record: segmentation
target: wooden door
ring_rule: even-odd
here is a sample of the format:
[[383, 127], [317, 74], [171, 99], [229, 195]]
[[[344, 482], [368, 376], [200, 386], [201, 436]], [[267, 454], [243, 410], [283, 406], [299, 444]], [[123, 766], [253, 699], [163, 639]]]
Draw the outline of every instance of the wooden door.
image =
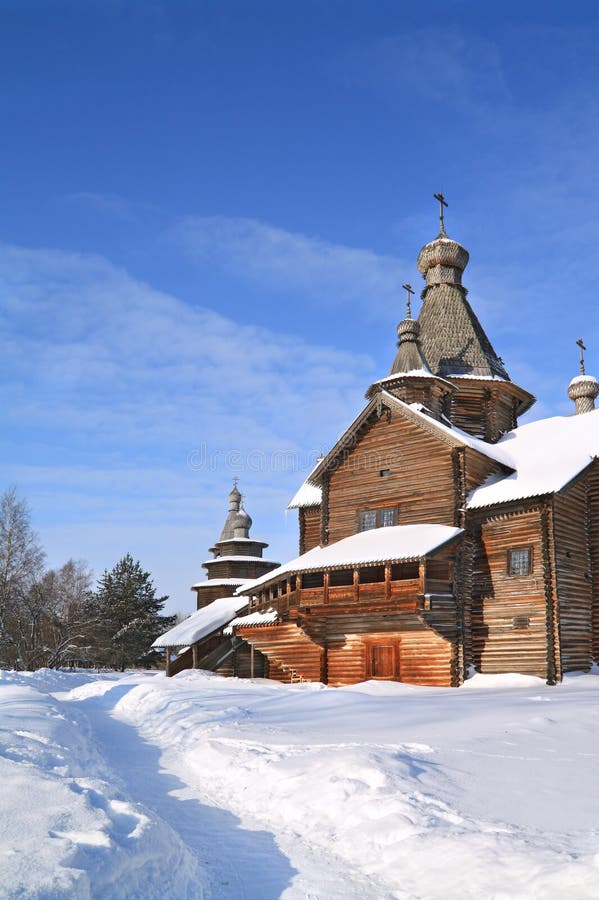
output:
[[377, 679], [394, 679], [397, 675], [397, 649], [395, 644], [373, 644], [371, 647], [371, 677]]

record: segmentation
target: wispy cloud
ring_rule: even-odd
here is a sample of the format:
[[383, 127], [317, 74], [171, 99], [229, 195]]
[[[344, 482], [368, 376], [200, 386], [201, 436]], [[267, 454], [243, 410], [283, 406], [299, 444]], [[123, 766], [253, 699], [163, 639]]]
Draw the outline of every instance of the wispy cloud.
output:
[[138, 220], [138, 211], [133, 203], [120, 195], [113, 193], [103, 193], [87, 191], [79, 191], [67, 195], [66, 199], [70, 202], [108, 214], [130, 223]]
[[500, 54], [495, 43], [479, 34], [473, 34], [458, 26], [431, 26], [411, 29], [363, 43], [337, 56], [331, 64], [336, 77], [351, 86], [368, 85], [391, 100], [400, 103], [405, 94], [433, 108], [441, 105], [455, 113], [472, 113], [492, 105], [503, 105], [510, 102], [512, 98]]
[[[204, 542], [200, 533], [201, 519], [219, 523], [231, 475], [239, 474], [262, 536], [271, 537], [281, 557], [294, 550], [295, 538], [284, 530], [283, 506], [306, 473], [293, 469], [333, 440], [362, 402], [362, 391], [375, 372], [367, 356], [311, 344], [296, 335], [242, 325], [208, 309], [193, 307], [136, 279], [101, 257], [0, 245], [0, 352], [3, 358], [1, 424], [4, 440], [4, 479], [20, 483], [36, 511], [38, 527], [71, 534], [80, 526], [87, 545], [64, 547], [64, 555], [87, 556], [96, 569], [113, 562], [98, 557], [93, 538], [103, 528], [114, 528], [123, 539], [149, 527], [164, 535], [187, 520], [199, 543], [192, 559], [177, 551], [160, 577], [164, 589], [186, 592], [191, 579], [196, 579]], [[199, 448], [207, 459], [200, 467], [188, 465], [189, 453]], [[290, 452], [290, 465], [269, 466], [269, 460]]]
[[397, 258], [377, 253], [369, 249], [351, 247], [291, 231], [250, 218], [229, 218], [222, 216], [193, 216], [182, 219], [172, 228], [171, 237], [193, 261], [202, 266], [216, 267], [229, 273], [249, 279], [256, 284], [301, 295], [303, 299], [338, 307], [349, 302], [360, 304], [367, 309], [381, 309], [396, 301], [405, 275], [407, 263]]

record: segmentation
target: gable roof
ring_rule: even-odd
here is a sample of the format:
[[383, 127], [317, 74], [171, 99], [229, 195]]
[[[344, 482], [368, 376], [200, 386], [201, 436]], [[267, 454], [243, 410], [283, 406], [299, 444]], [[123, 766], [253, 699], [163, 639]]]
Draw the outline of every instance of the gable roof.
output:
[[208, 636], [232, 620], [247, 606], [249, 598], [245, 596], [237, 596], [218, 599], [198, 610], [155, 640], [151, 647], [156, 648], [189, 646]]
[[330, 467], [340, 453], [347, 449], [352, 435], [380, 405], [395, 411], [404, 418], [432, 434], [450, 446], [461, 447], [466, 446], [509, 468], [513, 467], [509, 457], [497, 444], [490, 444], [455, 427], [441, 422], [426, 413], [420, 404], [408, 404], [384, 390], [379, 390], [342, 435], [328, 453], [315, 468], [309, 477], [315, 482]]
[[468, 447], [509, 469], [514, 468], [509, 454], [497, 444], [490, 444], [455, 427], [439, 421], [426, 412], [420, 404], [408, 404], [384, 390], [379, 390], [348, 427], [340, 436], [327, 455], [319, 460], [288, 505], [287, 509], [315, 507], [322, 503], [322, 490], [319, 481], [322, 475], [331, 467], [337, 456], [348, 448], [352, 434], [364, 423], [379, 404], [396, 411], [406, 419], [431, 433], [450, 446], [461, 447]]
[[561, 490], [587, 467], [593, 459], [599, 456], [599, 410], [578, 415], [552, 417], [520, 426], [507, 434], [495, 445], [510, 458], [514, 472], [504, 477], [492, 476], [482, 485], [471, 492], [467, 505], [468, 509], [481, 508], [525, 498], [547, 495]]
[[320, 463], [320, 457], [313, 468], [288, 505], [286, 509], [315, 507], [320, 505], [322, 500], [322, 492], [320, 486], [313, 482], [313, 476]]
[[323, 547], [318, 546], [261, 577], [242, 586], [245, 593], [250, 593], [270, 582], [279, 580], [286, 574], [357, 566], [362, 565], [367, 566], [385, 562], [403, 562], [419, 560], [436, 551], [462, 534], [462, 529], [439, 524], [417, 524], [385, 527], [360, 532]]

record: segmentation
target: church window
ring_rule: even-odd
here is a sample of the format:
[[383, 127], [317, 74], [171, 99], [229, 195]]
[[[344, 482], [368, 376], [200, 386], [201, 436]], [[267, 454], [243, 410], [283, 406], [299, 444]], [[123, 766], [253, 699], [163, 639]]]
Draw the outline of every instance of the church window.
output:
[[385, 527], [394, 526], [396, 523], [396, 511], [394, 507], [388, 507], [380, 510], [380, 521], [381, 527]]
[[532, 564], [532, 552], [530, 548], [520, 548], [516, 549], [512, 549], [508, 551], [508, 574], [514, 576], [523, 576], [531, 574]]
[[384, 507], [374, 509], [362, 510], [359, 515], [359, 528], [361, 532], [369, 529], [393, 526], [397, 524], [397, 507]]
[[363, 510], [360, 515], [360, 530], [363, 531], [372, 529], [377, 527], [377, 510]]
[[388, 469], [381, 469], [379, 473], [380, 477], [390, 477], [391, 473], [391, 470], [387, 468]]

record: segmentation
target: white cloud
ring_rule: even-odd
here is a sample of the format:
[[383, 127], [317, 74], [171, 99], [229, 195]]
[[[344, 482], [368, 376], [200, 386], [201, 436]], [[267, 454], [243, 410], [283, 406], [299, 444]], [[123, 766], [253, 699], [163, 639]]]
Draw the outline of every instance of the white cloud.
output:
[[355, 248], [333, 243], [317, 237], [296, 233], [250, 218], [229, 218], [222, 216], [192, 216], [179, 221], [171, 230], [171, 237], [193, 261], [203, 266], [216, 267], [272, 289], [301, 294], [302, 298], [333, 306], [342, 306], [349, 302], [358, 303], [367, 310], [388, 308], [390, 302], [396, 304], [406, 272], [412, 270], [413, 262], [408, 264], [397, 258], [378, 254], [369, 249]]
[[[162, 555], [158, 575], [161, 589], [189, 602], [188, 585], [199, 576], [208, 545], [220, 528], [231, 476], [238, 474], [261, 537], [274, 543], [276, 551], [285, 556], [296, 539], [283, 518], [283, 507], [303, 478], [311, 455], [330, 443], [361, 405], [363, 390], [374, 375], [371, 361], [363, 355], [313, 345], [293, 335], [237, 323], [206, 308], [196, 308], [140, 282], [100, 257], [0, 245], [0, 350], [3, 360], [3, 401], [0, 418], [4, 442], [4, 482], [16, 481], [31, 503], [42, 538], [46, 532], [53, 563], [69, 556], [87, 557], [96, 571], [116, 561], [102, 556], [102, 547], [136, 548], [151, 568], [153, 548], [162, 544], [175, 549]], [[197, 469], [187, 463], [192, 450], [204, 451], [206, 463]], [[292, 451], [291, 466], [280, 463], [286, 451]], [[179, 531], [189, 535], [186, 541], [170, 539]]]
[[135, 206], [129, 200], [115, 193], [103, 193], [88, 191], [80, 191], [67, 195], [66, 200], [94, 210], [109, 214], [128, 223], [137, 221], [138, 218]]

